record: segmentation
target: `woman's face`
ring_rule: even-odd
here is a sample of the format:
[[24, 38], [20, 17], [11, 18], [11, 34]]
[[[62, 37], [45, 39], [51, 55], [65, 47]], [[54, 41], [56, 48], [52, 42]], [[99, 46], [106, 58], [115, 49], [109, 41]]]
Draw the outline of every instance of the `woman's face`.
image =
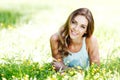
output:
[[81, 15], [78, 15], [71, 21], [69, 29], [69, 34], [71, 39], [78, 39], [82, 37], [86, 32], [87, 31], [88, 21], [85, 16]]

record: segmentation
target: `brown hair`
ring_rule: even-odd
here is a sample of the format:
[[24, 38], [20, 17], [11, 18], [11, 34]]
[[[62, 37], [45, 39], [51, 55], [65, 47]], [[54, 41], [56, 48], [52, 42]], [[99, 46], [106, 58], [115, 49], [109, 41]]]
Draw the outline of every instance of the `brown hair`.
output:
[[76, 10], [71, 13], [66, 22], [60, 29], [59, 32], [59, 51], [63, 56], [67, 56], [69, 54], [67, 50], [67, 48], [70, 43], [70, 38], [68, 34], [69, 32], [69, 27], [72, 20], [73, 19], [78, 15], [82, 15], [85, 16], [88, 21], [87, 32], [87, 33], [82, 36], [85, 37], [83, 36], [89, 37], [93, 34], [94, 28], [94, 20], [92, 14], [90, 10], [86, 8], [80, 8]]

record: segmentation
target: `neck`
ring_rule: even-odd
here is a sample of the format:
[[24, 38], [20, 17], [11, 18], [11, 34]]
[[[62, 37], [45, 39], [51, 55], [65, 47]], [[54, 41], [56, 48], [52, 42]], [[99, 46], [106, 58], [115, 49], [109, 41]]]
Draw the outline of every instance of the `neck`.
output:
[[70, 44], [68, 48], [69, 51], [73, 52], [77, 52], [81, 49], [83, 40], [83, 38], [79, 39], [70, 39]]
[[78, 45], [82, 43], [83, 38], [79, 38], [81, 39], [70, 39], [70, 44], [74, 45]]

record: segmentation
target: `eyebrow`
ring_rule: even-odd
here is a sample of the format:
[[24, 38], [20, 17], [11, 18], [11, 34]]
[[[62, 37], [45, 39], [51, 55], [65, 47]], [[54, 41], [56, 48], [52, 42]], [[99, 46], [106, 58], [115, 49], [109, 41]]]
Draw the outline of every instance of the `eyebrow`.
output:
[[88, 25], [81, 24], [81, 25], [86, 26]]
[[72, 20], [70, 21], [73, 21], [78, 22], [74, 19]]
[[[81, 24], [82, 25], [87, 27], [89, 25]], [[74, 19], [72, 21], [71, 19], [71, 23], [73, 21], [78, 22]]]

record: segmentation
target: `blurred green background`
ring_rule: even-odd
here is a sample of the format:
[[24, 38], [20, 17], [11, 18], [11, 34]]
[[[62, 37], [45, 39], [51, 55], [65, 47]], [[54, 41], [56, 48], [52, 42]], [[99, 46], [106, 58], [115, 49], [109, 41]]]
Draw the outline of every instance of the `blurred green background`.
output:
[[52, 60], [50, 48], [49, 39], [52, 34], [58, 31], [58, 29], [66, 20], [70, 13], [74, 10], [78, 8], [85, 7], [90, 9], [93, 14], [93, 15], [95, 22], [95, 30], [94, 34], [97, 38], [98, 39], [101, 62], [103, 62], [109, 59], [111, 60], [117, 58], [115, 57], [120, 57], [120, 41], [119, 43], [120, 38], [120, 34], [119, 29], [120, 29], [119, 25], [120, 17], [120, 12], [119, 5], [120, 1], [118, 0], [98, 0], [48, 0], [33, 0], [35, 1], [29, 0], [0, 0], [0, 58], [0, 62], [3, 63], [5, 59], [10, 59], [21, 60], [30, 59], [35, 62], [40, 62], [38, 63], [43, 64], [46, 62], [51, 62]]

